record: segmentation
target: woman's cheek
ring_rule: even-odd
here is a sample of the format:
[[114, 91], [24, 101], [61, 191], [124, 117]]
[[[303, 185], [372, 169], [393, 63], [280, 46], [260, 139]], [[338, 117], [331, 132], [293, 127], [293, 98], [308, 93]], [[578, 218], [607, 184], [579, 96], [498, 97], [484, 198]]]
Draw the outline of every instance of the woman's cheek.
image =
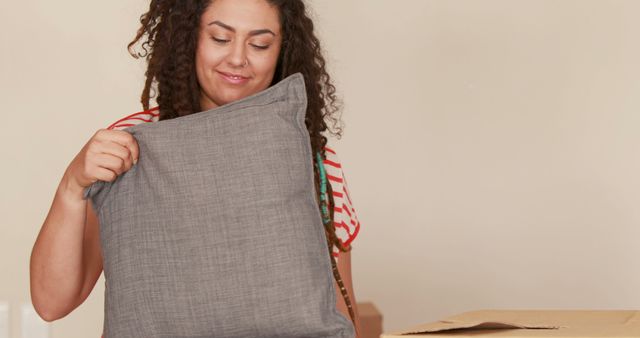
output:
[[274, 69], [277, 62], [277, 54], [275, 55], [264, 53], [266, 54], [255, 58], [256, 62], [255, 60], [254, 66], [262, 72], [268, 72]]

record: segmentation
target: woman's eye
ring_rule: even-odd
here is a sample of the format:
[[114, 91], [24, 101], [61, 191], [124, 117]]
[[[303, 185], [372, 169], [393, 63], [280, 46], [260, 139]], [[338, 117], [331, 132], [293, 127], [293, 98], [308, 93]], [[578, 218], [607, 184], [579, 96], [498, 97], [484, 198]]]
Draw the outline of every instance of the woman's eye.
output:
[[217, 37], [212, 37], [212, 39], [216, 42], [221, 43], [225, 43], [230, 41], [230, 40], [215, 38]]
[[[225, 44], [229, 42], [231, 41], [227, 39], [225, 39], [217, 38], [213, 36], [212, 35], [211, 39], [220, 44]], [[262, 45], [250, 44], [255, 48], [261, 50], [265, 50], [269, 48], [269, 45]]]

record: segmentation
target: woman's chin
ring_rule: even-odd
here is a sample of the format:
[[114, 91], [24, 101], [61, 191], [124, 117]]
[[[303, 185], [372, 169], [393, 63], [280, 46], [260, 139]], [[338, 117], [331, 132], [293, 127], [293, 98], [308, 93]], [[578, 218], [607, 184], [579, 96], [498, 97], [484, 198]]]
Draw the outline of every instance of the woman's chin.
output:
[[219, 90], [216, 96], [212, 97], [207, 95], [207, 98], [203, 101], [201, 103], [203, 110], [206, 110], [225, 105], [244, 98], [249, 96], [253, 94], [253, 92], [245, 90], [231, 89], [225, 89], [223, 90]]
[[220, 102], [221, 104], [219, 105], [225, 105], [244, 98], [251, 95], [243, 92], [233, 92], [235, 93], [230, 93], [221, 98]]

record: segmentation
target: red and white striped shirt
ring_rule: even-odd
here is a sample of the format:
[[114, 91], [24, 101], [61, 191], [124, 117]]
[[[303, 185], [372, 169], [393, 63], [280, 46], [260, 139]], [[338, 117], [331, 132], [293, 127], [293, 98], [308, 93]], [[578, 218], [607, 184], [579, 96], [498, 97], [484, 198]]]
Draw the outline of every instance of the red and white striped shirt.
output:
[[[334, 150], [325, 145], [326, 157], [323, 163], [326, 171], [327, 177], [333, 191], [333, 196], [335, 204], [334, 211], [334, 222], [337, 236], [342, 243], [346, 245], [351, 243], [356, 237], [359, 231], [360, 225], [350, 197], [346, 181], [339, 158]], [[132, 114], [124, 117], [116, 121], [107, 127], [107, 129], [116, 130], [121, 130], [142, 123], [159, 121], [159, 117], [158, 106], [149, 110]], [[333, 255], [338, 259], [340, 251], [335, 245], [333, 248]]]

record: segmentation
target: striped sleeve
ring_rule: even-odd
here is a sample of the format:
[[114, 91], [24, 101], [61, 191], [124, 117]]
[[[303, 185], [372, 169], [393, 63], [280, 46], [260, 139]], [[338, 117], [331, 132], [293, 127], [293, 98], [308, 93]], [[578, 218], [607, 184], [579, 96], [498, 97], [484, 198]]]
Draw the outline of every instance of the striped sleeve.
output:
[[154, 122], [158, 121], [159, 117], [158, 107], [144, 111], [135, 113], [124, 117], [116, 121], [107, 127], [107, 129], [114, 130], [122, 130], [127, 128], [141, 123], [150, 122]]
[[[345, 245], [351, 244], [357, 236], [360, 228], [360, 224], [356, 215], [356, 211], [352, 202], [341, 162], [335, 151], [331, 148], [325, 147], [326, 153], [326, 157], [324, 161], [324, 166], [327, 174], [327, 178], [333, 191], [333, 196], [335, 205], [334, 210], [334, 222], [336, 230], [336, 234], [340, 241]], [[333, 250], [333, 255], [337, 258], [340, 252], [338, 248], [334, 245]]]

